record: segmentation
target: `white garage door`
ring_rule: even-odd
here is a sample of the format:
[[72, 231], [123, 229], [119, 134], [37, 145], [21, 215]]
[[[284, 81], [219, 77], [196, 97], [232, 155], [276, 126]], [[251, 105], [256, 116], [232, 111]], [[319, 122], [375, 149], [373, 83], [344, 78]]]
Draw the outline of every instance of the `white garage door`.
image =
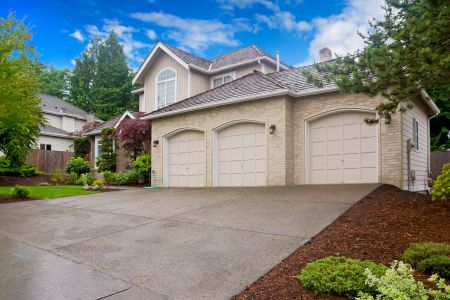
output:
[[343, 112], [326, 116], [311, 122], [309, 126], [309, 138], [310, 142], [309, 153], [310, 183], [315, 184], [338, 183], [369, 183], [378, 181], [377, 160], [377, 125], [367, 125], [364, 120], [366, 117], [375, 118], [374, 114], [362, 112]]
[[217, 162], [218, 166], [217, 175], [217, 185], [222, 186], [257, 186], [266, 185], [267, 170], [266, 153], [266, 140], [265, 127], [263, 124], [251, 123], [241, 123], [225, 128], [218, 133], [217, 154]]
[[168, 139], [168, 160], [167, 164], [168, 170], [168, 186], [177, 187], [194, 187], [205, 186], [205, 141], [203, 132], [190, 130], [176, 134]]

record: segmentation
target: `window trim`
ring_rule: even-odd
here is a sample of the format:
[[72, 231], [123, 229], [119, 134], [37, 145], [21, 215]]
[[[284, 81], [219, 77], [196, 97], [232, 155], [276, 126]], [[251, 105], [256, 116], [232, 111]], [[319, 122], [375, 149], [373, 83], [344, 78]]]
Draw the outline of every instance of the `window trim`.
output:
[[[214, 89], [214, 80], [216, 79], [223, 78], [227, 76], [228, 76], [232, 77], [232, 81], [236, 80], [236, 72], [234, 71], [232, 72], [224, 73], [211, 77], [210, 82], [210, 88], [213, 89]], [[224, 84], [223, 82], [220, 86]]]
[[[167, 67], [165, 68], [164, 68], [157, 73], [154, 79], [154, 92], [155, 98], [154, 102], [155, 106], [154, 112], [155, 111], [167, 106], [167, 102], [165, 102], [165, 104], [163, 107], [159, 108], [158, 101], [158, 83], [160, 83], [158, 80], [159, 75], [163, 72], [167, 70], [173, 71], [175, 73], [174, 84], [175, 89], [174, 90], [174, 103], [178, 102], [177, 101], [177, 70], [171, 67]], [[169, 80], [164, 80], [160, 82], [165, 82], [173, 80], [171, 79]]]
[[412, 129], [413, 133], [412, 136], [414, 147], [412, 148], [416, 151], [419, 151], [419, 121], [415, 118], [413, 116], [412, 120], [413, 124], [412, 125]]

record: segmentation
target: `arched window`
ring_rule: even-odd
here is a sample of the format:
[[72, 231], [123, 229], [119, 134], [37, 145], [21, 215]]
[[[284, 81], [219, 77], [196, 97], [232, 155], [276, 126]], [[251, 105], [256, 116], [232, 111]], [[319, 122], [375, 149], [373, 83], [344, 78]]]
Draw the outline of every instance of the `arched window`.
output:
[[156, 81], [157, 103], [158, 109], [162, 108], [166, 106], [175, 102], [176, 94], [176, 74], [175, 70], [171, 69], [165, 69], [157, 75]]

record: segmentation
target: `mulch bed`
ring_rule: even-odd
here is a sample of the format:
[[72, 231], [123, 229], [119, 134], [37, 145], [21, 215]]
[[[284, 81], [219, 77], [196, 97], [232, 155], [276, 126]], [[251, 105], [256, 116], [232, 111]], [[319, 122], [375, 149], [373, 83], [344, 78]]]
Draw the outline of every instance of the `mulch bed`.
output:
[[40, 175], [38, 176], [25, 177], [15, 176], [0, 176], [0, 186], [5, 186], [24, 185], [38, 185], [42, 183], [48, 183], [51, 176], [49, 175]]
[[341, 297], [319, 297], [312, 292], [303, 288], [298, 282], [296, 277], [300, 269], [309, 262], [338, 253], [353, 258], [370, 260], [388, 265], [394, 260], [401, 259], [403, 251], [407, 248], [410, 243], [427, 241], [440, 242], [450, 242], [450, 201], [433, 203], [430, 196], [421, 194], [404, 191], [389, 185], [383, 185], [362, 199], [323, 231], [297, 250], [262, 277], [233, 298], [235, 299], [346, 299]]

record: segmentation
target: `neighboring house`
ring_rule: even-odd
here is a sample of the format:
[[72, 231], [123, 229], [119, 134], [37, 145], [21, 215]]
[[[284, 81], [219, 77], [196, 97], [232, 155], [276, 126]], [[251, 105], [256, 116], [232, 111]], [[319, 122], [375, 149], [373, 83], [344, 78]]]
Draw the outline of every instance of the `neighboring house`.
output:
[[76, 137], [75, 133], [81, 132], [86, 123], [94, 121], [94, 116], [63, 100], [56, 97], [44, 94], [40, 94], [38, 95], [41, 100], [41, 106], [48, 124], [41, 129], [41, 132], [36, 146], [40, 149], [58, 151], [74, 151], [73, 146], [74, 140]]
[[[82, 134], [90, 138], [91, 146], [91, 159], [96, 169], [96, 158], [101, 154], [101, 150], [102, 140], [101, 131], [105, 128], [117, 128], [124, 119], [128, 118], [135, 119], [138, 113], [128, 110], [123, 113], [102, 123], [94, 128]], [[129, 164], [129, 159], [127, 154], [125, 150], [121, 147], [120, 142], [117, 148], [117, 157], [116, 161], [117, 171], [123, 171], [127, 169]]]
[[[246, 186], [312, 184], [384, 183], [412, 190], [426, 190], [429, 165], [429, 118], [440, 111], [425, 92], [410, 100], [406, 112], [394, 114], [390, 120], [381, 120], [377, 125], [366, 125], [365, 118], [377, 118], [374, 108], [384, 99], [380, 96], [372, 97], [362, 94], [343, 94], [331, 83], [326, 83], [320, 89], [308, 81], [302, 73], [302, 68], [290, 68], [253, 46], [238, 50], [209, 61], [162, 43], [158, 43], [137, 72], [134, 81], [145, 85], [135, 93], [140, 95], [140, 110], [149, 113], [142, 118], [152, 121], [152, 184], [163, 186]], [[331, 60], [331, 51], [321, 51], [321, 61]], [[407, 151], [408, 139], [413, 146]], [[274, 72], [278, 67], [282, 71]], [[225, 78], [231, 74], [231, 79]]]

